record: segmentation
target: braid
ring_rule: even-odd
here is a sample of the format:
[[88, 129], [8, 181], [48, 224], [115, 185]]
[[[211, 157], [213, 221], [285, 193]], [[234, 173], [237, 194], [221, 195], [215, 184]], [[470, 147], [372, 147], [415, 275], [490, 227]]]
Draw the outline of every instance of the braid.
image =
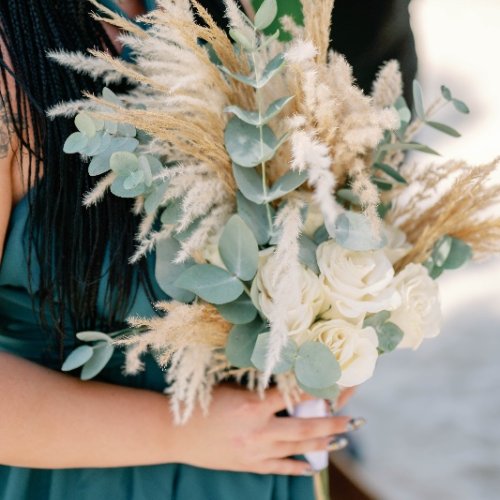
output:
[[[28, 179], [36, 179], [35, 189], [29, 191], [28, 198], [30, 213], [28, 228], [29, 248], [34, 250], [28, 257], [29, 272], [32, 277], [35, 261], [40, 268], [40, 278], [37, 284], [41, 324], [56, 332], [54, 339], [61, 353], [66, 330], [74, 331], [96, 328], [114, 330], [122, 325], [139, 284], [143, 284], [150, 299], [154, 300], [153, 287], [145, 262], [133, 267], [127, 262], [134, 245], [133, 237], [140, 221], [131, 213], [131, 201], [108, 196], [98, 207], [82, 208], [82, 197], [98, 182], [87, 174], [86, 167], [76, 155], [64, 155], [62, 145], [74, 126], [71, 120], [59, 118], [49, 122], [44, 112], [58, 102], [80, 98], [83, 90], [99, 93], [104, 84], [64, 68], [46, 58], [46, 51], [60, 49], [72, 51], [96, 47], [109, 50], [115, 56], [116, 51], [102, 26], [90, 17], [90, 4], [82, 0], [1, 0], [0, 9], [0, 81], [4, 106], [10, 116], [16, 135], [20, 138], [21, 148], [28, 160], [22, 166]], [[104, 294], [106, 317], [99, 317], [97, 303], [102, 276], [108, 277]], [[14, 74], [15, 92], [11, 92], [12, 82]], [[122, 85], [115, 90], [126, 90]], [[10, 59], [11, 69], [5, 62]]]

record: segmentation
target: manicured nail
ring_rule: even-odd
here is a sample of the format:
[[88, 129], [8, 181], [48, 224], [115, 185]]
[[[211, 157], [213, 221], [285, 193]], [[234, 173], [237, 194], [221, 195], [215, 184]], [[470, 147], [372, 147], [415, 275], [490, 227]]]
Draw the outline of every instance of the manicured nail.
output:
[[332, 452], [338, 451], [345, 448], [349, 443], [347, 439], [343, 437], [334, 437], [330, 442], [327, 448], [327, 451]]
[[305, 476], [312, 476], [316, 473], [315, 472], [311, 467], [306, 467], [308, 468], [304, 469], [303, 474]]
[[348, 423], [346, 428], [346, 432], [349, 432], [354, 431], [362, 427], [366, 424], [366, 420], [363, 418], [352, 418]]

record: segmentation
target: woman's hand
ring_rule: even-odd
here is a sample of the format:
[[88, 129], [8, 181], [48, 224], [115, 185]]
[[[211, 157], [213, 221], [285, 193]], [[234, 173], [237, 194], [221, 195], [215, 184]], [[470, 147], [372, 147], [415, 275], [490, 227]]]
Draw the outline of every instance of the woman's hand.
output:
[[[278, 417], [274, 414], [287, 407], [278, 389], [267, 390], [265, 399], [261, 400], [258, 395], [244, 389], [228, 385], [222, 385], [215, 388], [209, 414], [204, 417], [198, 409], [185, 426], [178, 427], [176, 441], [184, 445], [175, 452], [180, 462], [204, 468], [251, 472], [263, 474], [310, 475], [312, 471], [308, 463], [287, 457], [313, 451], [326, 450], [336, 434], [347, 432], [352, 427], [350, 418], [346, 416], [302, 419], [291, 417]], [[345, 402], [350, 395], [351, 391], [344, 393], [341, 403]]]

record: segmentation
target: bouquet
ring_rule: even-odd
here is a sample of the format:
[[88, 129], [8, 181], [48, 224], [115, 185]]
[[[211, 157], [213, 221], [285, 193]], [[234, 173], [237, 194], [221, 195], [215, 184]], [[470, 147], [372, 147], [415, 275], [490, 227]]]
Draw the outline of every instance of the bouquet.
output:
[[159, 0], [157, 10], [141, 18], [148, 30], [120, 17], [94, 2], [101, 14], [95, 16], [124, 30], [121, 40], [135, 52], [134, 65], [92, 49], [89, 54], [57, 52], [51, 55], [60, 63], [102, 79], [109, 85], [126, 80], [134, 89], [119, 95], [104, 87], [101, 96], [87, 95], [81, 100], [56, 106], [50, 115], [75, 116], [76, 131], [66, 141], [63, 151], [89, 159], [88, 174], [96, 177], [95, 187], [83, 200], [88, 206], [109, 195], [133, 199], [135, 213], [143, 216], [132, 263], [154, 251], [156, 281], [172, 300], [155, 304], [160, 314], [153, 318], [129, 317], [130, 329], [116, 333], [80, 332], [77, 337], [83, 342], [65, 361], [64, 371], [81, 367], [84, 380], [95, 376], [109, 360], [116, 346], [126, 347], [126, 373], [135, 374], [143, 368], [141, 356], [149, 350], [165, 368], [173, 413], [178, 423], [186, 423], [197, 404], [209, 412], [211, 389], [218, 383], [231, 377], [262, 393], [271, 381], [282, 391], [291, 408], [302, 391], [335, 402], [341, 388], [359, 385], [372, 376], [379, 357], [397, 348], [418, 348], [424, 339], [439, 335], [441, 317], [437, 279], [446, 270], [458, 268], [471, 258], [485, 257], [500, 251], [500, 219], [487, 213], [500, 199], [500, 188], [489, 181], [497, 162], [475, 167], [453, 160], [420, 167], [408, 163], [408, 150], [437, 156], [437, 152], [412, 138], [423, 124], [455, 137], [461, 134], [433, 117], [444, 106], [451, 106], [466, 114], [469, 108], [443, 85], [440, 98], [427, 108], [418, 81], [413, 84], [414, 113], [402, 97], [402, 79], [397, 61], [390, 61], [381, 68], [369, 96], [356, 87], [350, 66], [342, 55], [328, 50], [333, 0], [302, 0], [304, 26], [282, 17], [281, 25], [293, 40], [283, 43], [279, 34], [265, 31], [277, 16], [276, 0], [265, 0], [252, 21], [230, 0], [226, 0], [229, 34], [220, 29], [196, 0]]

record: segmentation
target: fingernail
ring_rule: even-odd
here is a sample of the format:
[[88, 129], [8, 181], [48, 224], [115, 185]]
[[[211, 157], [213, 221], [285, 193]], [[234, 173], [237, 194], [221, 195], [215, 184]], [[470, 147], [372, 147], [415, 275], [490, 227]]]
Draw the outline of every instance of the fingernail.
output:
[[366, 420], [363, 418], [352, 418], [348, 423], [346, 428], [346, 432], [349, 432], [354, 431], [362, 427], [366, 424]]
[[303, 474], [305, 476], [312, 476], [316, 473], [315, 472], [311, 467], [307, 467], [309, 468], [304, 469]]
[[345, 448], [349, 443], [347, 439], [343, 437], [334, 437], [330, 442], [327, 448], [327, 451], [332, 452], [338, 451]]

